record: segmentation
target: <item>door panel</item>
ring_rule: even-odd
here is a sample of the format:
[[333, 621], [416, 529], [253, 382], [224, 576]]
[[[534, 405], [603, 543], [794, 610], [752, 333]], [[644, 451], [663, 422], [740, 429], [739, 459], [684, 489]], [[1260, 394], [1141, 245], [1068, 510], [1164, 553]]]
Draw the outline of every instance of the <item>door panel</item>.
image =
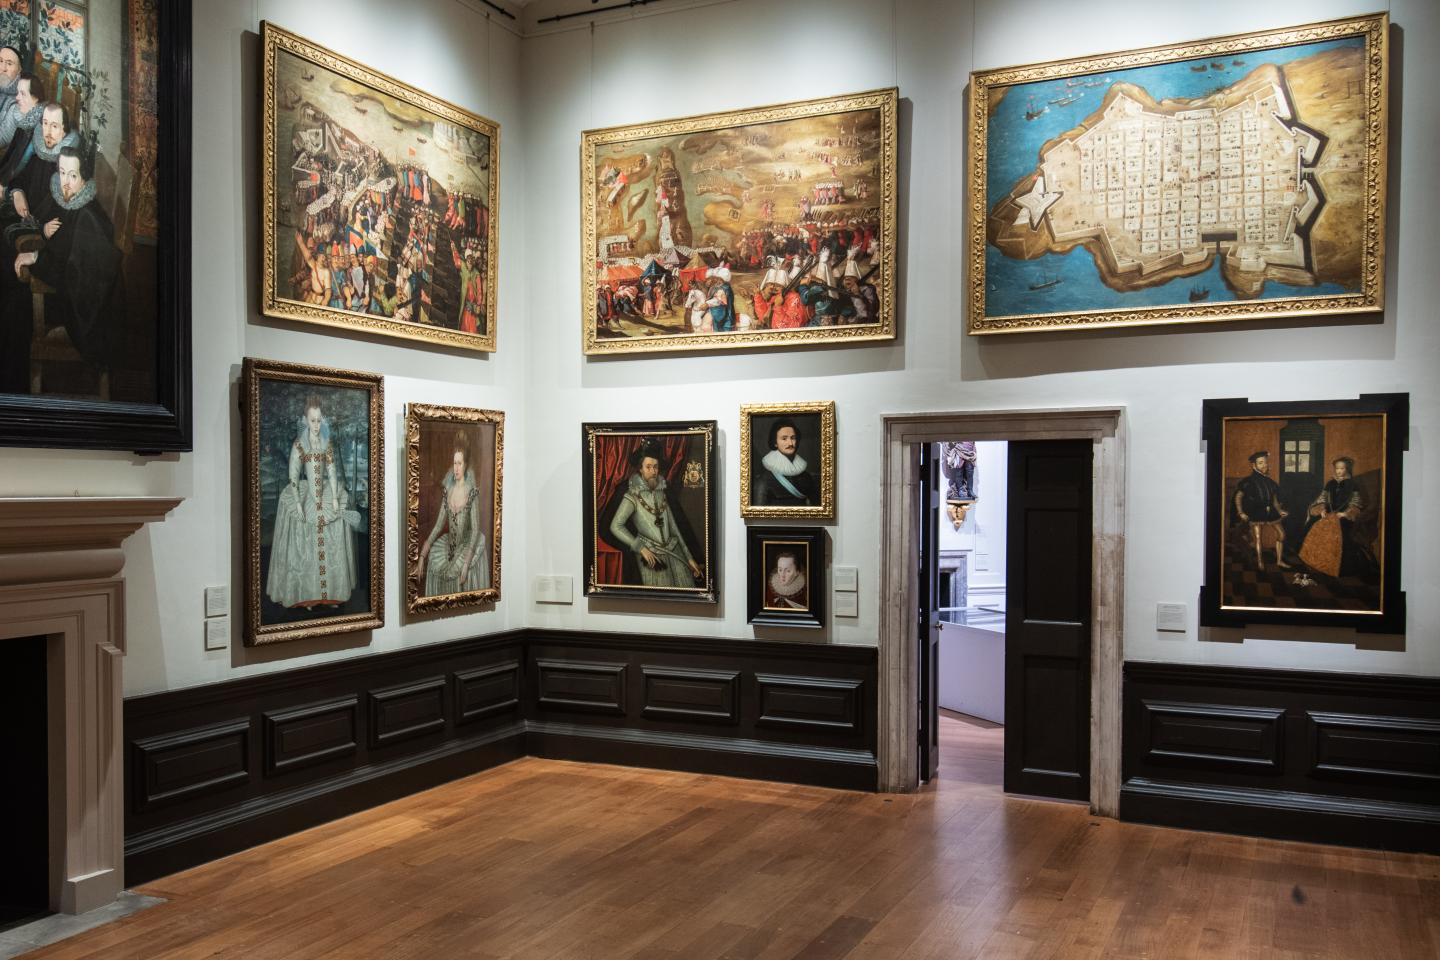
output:
[[920, 558], [918, 602], [916, 626], [920, 659], [918, 670], [920, 700], [918, 706], [919, 748], [919, 771], [921, 782], [933, 780], [938, 773], [939, 748], [938, 736], [939, 630], [935, 625], [937, 604], [938, 560], [939, 484], [938, 461], [931, 444], [920, 444], [919, 492]]
[[1089, 799], [1091, 507], [1091, 443], [1084, 440], [1012, 442], [1009, 446], [1009, 480], [1007, 529], [1006, 683], [1005, 791], [1070, 799]]

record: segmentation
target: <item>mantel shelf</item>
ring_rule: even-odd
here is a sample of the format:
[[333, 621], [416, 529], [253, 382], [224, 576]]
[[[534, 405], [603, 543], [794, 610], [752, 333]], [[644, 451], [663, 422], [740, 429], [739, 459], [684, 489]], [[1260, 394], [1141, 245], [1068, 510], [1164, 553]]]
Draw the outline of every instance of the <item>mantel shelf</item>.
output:
[[146, 524], [163, 520], [182, 500], [174, 497], [76, 497], [0, 498], [0, 585], [45, 583], [54, 581], [112, 576], [123, 567], [122, 543]]

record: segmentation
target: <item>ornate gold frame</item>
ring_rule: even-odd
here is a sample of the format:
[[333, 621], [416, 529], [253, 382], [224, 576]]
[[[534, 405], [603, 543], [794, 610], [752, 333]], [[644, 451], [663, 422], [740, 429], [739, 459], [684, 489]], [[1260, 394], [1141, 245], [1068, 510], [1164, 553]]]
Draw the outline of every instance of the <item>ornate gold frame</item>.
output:
[[[898, 89], [890, 88], [856, 94], [587, 131], [582, 134], [580, 165], [582, 228], [581, 310], [583, 352], [588, 355], [673, 351], [700, 351], [792, 346], [821, 342], [854, 342], [894, 339], [896, 330], [895, 305], [897, 217], [897, 174]], [[600, 339], [596, 331], [597, 246], [598, 242], [595, 207], [597, 145], [829, 114], [879, 108], [881, 116], [880, 175], [881, 266], [875, 285], [879, 300], [879, 323], [791, 329], [665, 336], [623, 340]]]
[[[835, 519], [836, 435], [836, 409], [834, 401], [746, 404], [740, 407], [740, 514], [746, 518]], [[751, 419], [755, 416], [777, 416], [786, 414], [819, 415], [821, 456], [819, 485], [821, 492], [821, 505], [810, 507], [758, 506], [751, 503]]]
[[[499, 124], [438, 98], [267, 22], [262, 22], [262, 125], [261, 148], [262, 194], [262, 312], [267, 316], [346, 328], [374, 334], [420, 340], [473, 351], [492, 352], [496, 350], [498, 318]], [[279, 279], [276, 237], [276, 56], [282, 50], [489, 138], [489, 217], [486, 274], [486, 331], [478, 334], [306, 303], [277, 295], [276, 285]]]
[[[1281, 319], [1322, 314], [1373, 313], [1384, 307], [1384, 252], [1388, 131], [1388, 14], [1381, 13], [1281, 29], [1148, 48], [1119, 53], [971, 73], [968, 125], [969, 141], [966, 260], [968, 265], [968, 332], [973, 335], [1181, 323], [1219, 322], [1258, 318]], [[995, 91], [1020, 84], [1206, 57], [1220, 57], [1355, 36], [1365, 38], [1364, 227], [1361, 242], [1361, 284], [1358, 293], [1233, 301], [1225, 303], [1172, 305], [985, 317], [987, 224], [990, 211], [986, 178], [989, 115]]]
[[[586, 575], [584, 592], [587, 597], [622, 597], [708, 603], [718, 602], [719, 580], [717, 569], [717, 481], [715, 476], [717, 425], [715, 420], [621, 423], [582, 423], [583, 459], [582, 471], [584, 524], [586, 535], [583, 552]], [[599, 524], [605, 504], [595, 502], [594, 468], [597, 436], [669, 436], [688, 435], [703, 438], [705, 458], [705, 514], [701, 525], [705, 583], [696, 587], [668, 587], [604, 583], [598, 582], [595, 544], [601, 539]], [[692, 525], [698, 524], [695, 518], [688, 518]]]
[[[244, 638], [246, 645], [258, 645], [376, 629], [384, 624], [384, 478], [383, 379], [380, 375], [246, 357], [243, 361], [241, 395], [245, 461], [243, 468], [244, 492], [245, 563], [244, 599], [246, 619]], [[262, 624], [261, 609], [260, 448], [260, 382], [264, 379], [368, 391], [369, 489], [368, 497], [370, 562], [368, 577], [371, 610], [365, 613], [316, 618], [299, 624]]]
[[[500, 601], [501, 595], [501, 524], [503, 477], [504, 412], [491, 410], [415, 403], [406, 406], [405, 501], [405, 590], [407, 612], [412, 613], [462, 609]], [[468, 425], [494, 423], [494, 488], [492, 492], [493, 517], [490, 538], [491, 588], [444, 595], [422, 596], [420, 580], [413, 572], [420, 556], [422, 520], [420, 516], [420, 447], [422, 422]]]

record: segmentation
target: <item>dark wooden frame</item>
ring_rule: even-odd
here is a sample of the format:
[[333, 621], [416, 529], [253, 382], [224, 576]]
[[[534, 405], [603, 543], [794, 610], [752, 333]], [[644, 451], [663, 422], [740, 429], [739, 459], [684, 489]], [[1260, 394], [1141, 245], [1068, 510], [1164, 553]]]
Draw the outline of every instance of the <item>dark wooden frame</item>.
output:
[[[827, 563], [825, 529], [817, 527], [752, 526], [747, 528], [747, 622], [756, 625], [820, 629], [824, 627], [826, 582], [825, 573]], [[784, 611], [766, 608], [764, 604], [764, 589], [767, 573], [764, 554], [766, 543], [802, 544], [806, 551], [806, 574], [809, 608], [803, 611]]]
[[[584, 506], [584, 595], [592, 597], [622, 597], [680, 602], [716, 603], [719, 595], [719, 579], [717, 567], [718, 515], [715, 483], [717, 424], [715, 420], [671, 421], [582, 423], [582, 495]], [[594, 467], [595, 437], [609, 435], [631, 435], [662, 436], [691, 432], [705, 439], [706, 517], [688, 519], [702, 536], [705, 574], [705, 583], [692, 589], [600, 584], [596, 582], [596, 542], [599, 516], [606, 505], [594, 503], [595, 475]]]
[[148, 404], [0, 393], [0, 445], [9, 446], [129, 450], [140, 454], [192, 450], [191, 301], [191, 107], [192, 41], [190, 0], [157, 0], [159, 19], [159, 50], [157, 106], [159, 183], [157, 197], [158, 226], [155, 382], [157, 402]]
[[[384, 625], [385, 573], [384, 547], [386, 463], [384, 453], [384, 389], [381, 375], [245, 357], [240, 394], [244, 440], [243, 486], [244, 500], [245, 579], [243, 587], [245, 623], [244, 643], [250, 646], [376, 629]], [[261, 379], [281, 380], [327, 387], [368, 391], [368, 454], [369, 488], [368, 492], [370, 565], [364, 576], [370, 591], [370, 610], [359, 613], [317, 618], [296, 623], [263, 624], [261, 614], [261, 529], [259, 459], [259, 395]]]
[[[1243, 627], [1250, 624], [1279, 624], [1350, 627], [1364, 633], [1404, 634], [1406, 621], [1405, 593], [1401, 589], [1401, 535], [1403, 454], [1408, 445], [1409, 394], [1391, 394], [1366, 394], [1351, 400], [1254, 403], [1242, 398], [1204, 400], [1203, 405], [1203, 436], [1206, 442], [1205, 582], [1200, 591], [1200, 624], [1210, 626]], [[1377, 415], [1384, 418], [1383, 538], [1380, 612], [1358, 613], [1275, 608], [1271, 610], [1225, 608], [1222, 604], [1221, 572], [1228, 510], [1225, 500], [1223, 425], [1228, 418], [1324, 417], [1346, 415]]]

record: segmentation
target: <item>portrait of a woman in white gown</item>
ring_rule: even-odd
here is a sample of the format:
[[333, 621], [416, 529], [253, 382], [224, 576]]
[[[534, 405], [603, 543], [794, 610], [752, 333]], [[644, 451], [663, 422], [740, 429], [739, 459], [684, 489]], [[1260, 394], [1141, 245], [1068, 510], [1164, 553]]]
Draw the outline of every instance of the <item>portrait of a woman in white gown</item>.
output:
[[415, 403], [407, 405], [406, 426], [406, 609], [412, 613], [470, 608], [498, 601], [500, 592], [500, 484], [503, 450], [503, 411]]
[[384, 460], [384, 380], [377, 374], [246, 357], [243, 368], [241, 393], [244, 415], [245, 643], [255, 645], [376, 629], [384, 625], [384, 486], [381, 476]]
[[490, 562], [487, 537], [481, 523], [482, 499], [473, 468], [469, 433], [464, 429], [455, 431], [450, 465], [440, 481], [443, 494], [433, 525], [421, 549], [415, 576], [423, 582], [422, 596], [438, 596], [487, 589], [490, 585]]
[[288, 481], [279, 492], [272, 535], [265, 592], [269, 600], [282, 607], [307, 611], [333, 610], [347, 604], [363, 572], [357, 563], [356, 534], [364, 529], [363, 517], [353, 506], [338, 463], [339, 459], [332, 436], [332, 427], [320, 395], [311, 392], [305, 399], [293, 441], [286, 452]]

